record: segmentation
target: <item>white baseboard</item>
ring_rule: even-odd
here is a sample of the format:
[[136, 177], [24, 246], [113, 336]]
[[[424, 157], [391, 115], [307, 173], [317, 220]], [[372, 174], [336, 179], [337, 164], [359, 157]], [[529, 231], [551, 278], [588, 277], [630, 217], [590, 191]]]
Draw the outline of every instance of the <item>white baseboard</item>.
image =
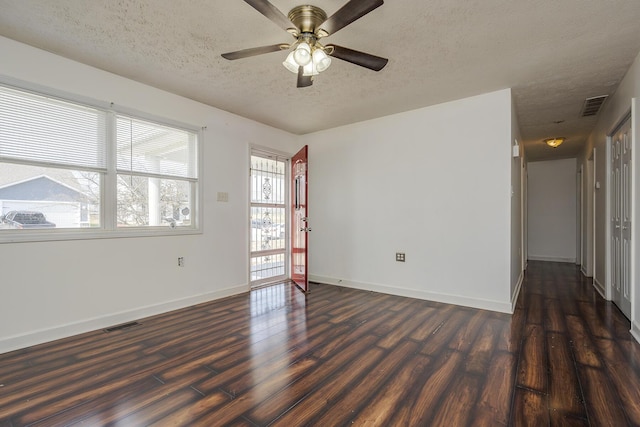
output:
[[604, 286], [594, 277], [593, 280], [593, 285], [596, 290], [605, 300], [607, 299], [606, 294], [606, 290]]
[[519, 277], [511, 299], [511, 312], [512, 314], [515, 310], [515, 305], [516, 307], [518, 297], [521, 290], [524, 279], [524, 271], [522, 271]]
[[640, 342], [640, 324], [639, 324], [635, 321], [634, 320], [631, 324], [631, 334], [635, 339], [639, 344]]
[[561, 262], [566, 263], [573, 263], [577, 262], [575, 257], [571, 258], [567, 257], [561, 257], [543, 256], [529, 255], [527, 260], [536, 261]]
[[0, 354], [47, 342], [128, 322], [214, 300], [246, 292], [250, 289], [248, 285], [243, 285], [162, 303], [138, 308], [126, 311], [102, 316], [67, 324], [0, 339]]
[[310, 281], [375, 292], [438, 302], [463, 306], [511, 314], [512, 308], [510, 302], [503, 302], [441, 293], [395, 287], [380, 284], [376, 284], [348, 281], [330, 277], [315, 275], [309, 275]]

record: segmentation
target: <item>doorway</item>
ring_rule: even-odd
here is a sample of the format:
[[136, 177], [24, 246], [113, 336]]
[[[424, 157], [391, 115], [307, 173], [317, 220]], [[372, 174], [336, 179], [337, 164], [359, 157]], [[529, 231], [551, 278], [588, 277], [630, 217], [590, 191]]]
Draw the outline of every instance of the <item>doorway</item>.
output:
[[631, 195], [632, 188], [631, 161], [632, 144], [631, 133], [631, 123], [630, 116], [627, 116], [617, 128], [611, 136], [610, 193], [610, 209], [611, 251], [610, 258], [611, 262], [610, 269], [610, 287], [612, 300], [621, 310], [627, 318], [631, 318], [631, 220], [632, 216]]
[[252, 148], [250, 161], [250, 283], [252, 288], [277, 282], [287, 280], [288, 264], [288, 220], [287, 216], [288, 198], [288, 159], [277, 154]]

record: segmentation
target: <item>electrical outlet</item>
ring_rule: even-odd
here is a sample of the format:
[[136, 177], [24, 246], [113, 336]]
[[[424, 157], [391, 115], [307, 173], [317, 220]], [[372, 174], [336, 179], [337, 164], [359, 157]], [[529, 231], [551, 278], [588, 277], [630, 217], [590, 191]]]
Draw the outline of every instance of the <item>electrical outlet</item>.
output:
[[184, 257], [178, 257], [178, 266], [180, 267], [184, 267]]
[[405, 262], [405, 253], [403, 252], [396, 252], [396, 261], [399, 262]]

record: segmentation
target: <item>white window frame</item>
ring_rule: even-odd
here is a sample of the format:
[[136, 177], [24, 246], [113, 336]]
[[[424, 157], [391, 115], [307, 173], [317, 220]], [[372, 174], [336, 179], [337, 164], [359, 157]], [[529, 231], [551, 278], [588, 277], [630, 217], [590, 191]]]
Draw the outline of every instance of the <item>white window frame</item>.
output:
[[[0, 84], [16, 90], [27, 92], [105, 111], [107, 115], [107, 171], [101, 175], [100, 204], [100, 227], [92, 228], [39, 229], [29, 230], [0, 230], [0, 244], [7, 243], [115, 238], [146, 237], [203, 234], [203, 187], [202, 183], [203, 169], [203, 152], [205, 127], [198, 127], [173, 120], [138, 111], [127, 107], [117, 106], [112, 103], [99, 101], [0, 75]], [[197, 137], [196, 148], [196, 160], [197, 177], [191, 187], [192, 207], [192, 225], [187, 227], [151, 226], [129, 227], [117, 227], [116, 218], [117, 193], [116, 154], [116, 115], [122, 115], [195, 133]], [[28, 165], [28, 161], [16, 163]], [[176, 177], [171, 179], [182, 180]], [[56, 168], [60, 166], [47, 166]]]

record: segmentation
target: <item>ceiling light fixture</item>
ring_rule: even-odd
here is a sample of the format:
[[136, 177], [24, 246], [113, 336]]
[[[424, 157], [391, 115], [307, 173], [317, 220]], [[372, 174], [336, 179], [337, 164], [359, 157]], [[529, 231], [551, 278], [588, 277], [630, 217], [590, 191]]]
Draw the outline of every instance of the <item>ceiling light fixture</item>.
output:
[[310, 87], [313, 83], [313, 77], [329, 68], [333, 57], [375, 71], [381, 71], [386, 65], [389, 59], [331, 44], [321, 45], [320, 40], [333, 34], [377, 8], [383, 5], [384, 0], [350, 0], [330, 17], [319, 7], [307, 4], [294, 7], [286, 16], [268, 0], [244, 0], [251, 6], [295, 38], [294, 44], [283, 43], [240, 50], [221, 54], [226, 60], [235, 60], [273, 52], [291, 50], [282, 65], [297, 76], [297, 88]]
[[553, 138], [549, 138], [544, 140], [545, 143], [549, 146], [553, 148], [556, 148], [562, 144], [566, 139], [565, 137], [557, 137]]
[[287, 57], [283, 63], [283, 66], [292, 73], [298, 74], [299, 67], [303, 67], [303, 76], [314, 76], [326, 70], [331, 64], [331, 58], [327, 55], [326, 48], [319, 43], [313, 35], [303, 34], [299, 38], [295, 48]]

